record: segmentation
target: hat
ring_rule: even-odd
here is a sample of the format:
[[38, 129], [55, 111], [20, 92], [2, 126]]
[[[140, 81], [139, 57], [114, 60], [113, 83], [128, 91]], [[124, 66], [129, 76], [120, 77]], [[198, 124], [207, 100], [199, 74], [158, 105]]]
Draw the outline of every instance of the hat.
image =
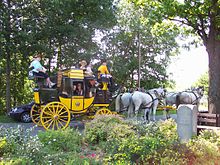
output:
[[83, 60], [78, 63], [81, 65], [85, 65], [83, 66], [87, 65], [87, 62], [85, 60]]
[[40, 53], [38, 53], [34, 55], [34, 58], [38, 58], [38, 57], [42, 58], [42, 54]]
[[103, 63], [108, 61], [106, 59], [102, 59], [101, 62]]

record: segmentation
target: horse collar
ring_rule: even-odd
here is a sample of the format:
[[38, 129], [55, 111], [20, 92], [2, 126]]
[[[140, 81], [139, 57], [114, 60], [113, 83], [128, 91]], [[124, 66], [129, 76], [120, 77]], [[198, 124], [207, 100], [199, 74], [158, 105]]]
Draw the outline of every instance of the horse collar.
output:
[[154, 100], [154, 99], [151, 93], [149, 92], [145, 92], [151, 96], [152, 100]]

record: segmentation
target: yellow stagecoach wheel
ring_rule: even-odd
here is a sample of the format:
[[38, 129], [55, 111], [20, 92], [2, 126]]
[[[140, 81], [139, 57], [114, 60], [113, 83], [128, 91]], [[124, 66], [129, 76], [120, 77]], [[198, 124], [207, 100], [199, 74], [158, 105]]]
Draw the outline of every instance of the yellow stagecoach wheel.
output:
[[99, 109], [96, 113], [96, 115], [111, 115], [112, 113], [109, 109], [105, 108], [103, 108]]
[[31, 109], [31, 110], [30, 114], [33, 122], [39, 126], [42, 126], [40, 119], [41, 106], [39, 105], [34, 104]]
[[43, 109], [40, 115], [40, 119], [43, 127], [47, 130], [51, 129], [52, 130], [64, 129], [69, 125], [70, 121], [71, 118], [69, 109], [63, 104], [59, 102], [50, 102], [52, 103], [48, 103]]

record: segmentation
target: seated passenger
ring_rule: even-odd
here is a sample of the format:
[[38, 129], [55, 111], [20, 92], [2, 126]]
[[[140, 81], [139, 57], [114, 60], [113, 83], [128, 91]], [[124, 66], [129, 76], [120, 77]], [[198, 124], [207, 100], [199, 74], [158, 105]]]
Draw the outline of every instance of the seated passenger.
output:
[[40, 54], [38, 54], [34, 56], [34, 59], [31, 63], [29, 67], [29, 68], [33, 68], [32, 71], [34, 76], [38, 76], [43, 77], [46, 79], [47, 86], [50, 88], [51, 88], [56, 84], [52, 82], [51, 81], [47, 73], [46, 74], [46, 69], [42, 66], [40, 62], [42, 58], [42, 55]]
[[82, 84], [81, 83], [77, 83], [77, 85], [74, 85], [73, 88], [73, 95], [78, 96], [83, 96], [83, 91]]
[[92, 67], [91, 61], [86, 67], [85, 74], [88, 76], [94, 76], [93, 74]]
[[84, 60], [83, 60], [79, 62], [80, 66], [80, 70], [81, 69], [85, 71], [86, 69], [87, 62]]

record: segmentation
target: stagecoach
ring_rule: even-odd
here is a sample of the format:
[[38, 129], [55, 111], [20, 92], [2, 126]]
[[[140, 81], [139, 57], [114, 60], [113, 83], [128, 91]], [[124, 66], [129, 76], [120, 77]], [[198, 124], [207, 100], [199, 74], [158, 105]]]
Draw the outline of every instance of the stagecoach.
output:
[[[69, 69], [58, 72], [57, 77], [57, 86], [54, 88], [46, 88], [42, 85], [38, 85], [38, 87], [34, 89], [34, 99], [35, 103], [31, 110], [31, 115], [33, 122], [40, 126], [43, 126], [46, 130], [51, 129], [55, 130], [58, 129], [65, 129], [69, 124], [72, 116], [81, 114], [92, 115], [113, 114], [109, 109], [110, 104], [112, 100], [112, 96], [109, 90], [103, 90], [95, 85], [95, 77], [90, 75], [86, 75], [83, 70], [75, 69]], [[73, 86], [78, 84], [82, 84], [81, 85], [83, 89], [82, 95], [75, 95], [73, 90]]]

